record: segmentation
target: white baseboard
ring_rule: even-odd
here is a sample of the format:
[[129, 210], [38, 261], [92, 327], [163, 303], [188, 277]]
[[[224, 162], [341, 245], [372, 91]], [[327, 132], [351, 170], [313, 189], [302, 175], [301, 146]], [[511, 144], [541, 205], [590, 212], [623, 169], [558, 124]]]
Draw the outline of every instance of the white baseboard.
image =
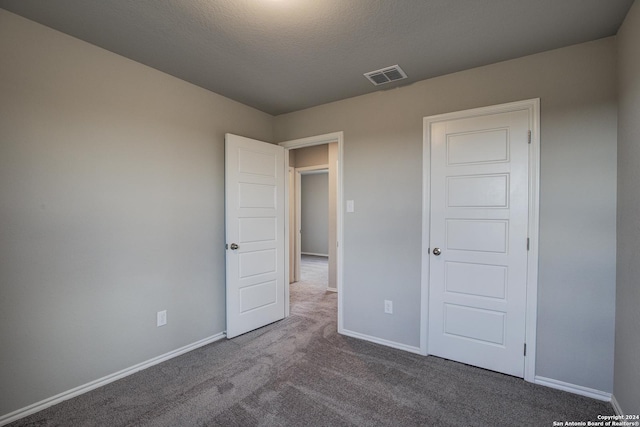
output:
[[614, 395], [612, 395], [611, 398], [611, 403], [614, 409], [616, 415], [620, 416], [624, 416], [625, 415], [620, 406]]
[[612, 394], [598, 390], [565, 382], [544, 377], [536, 376], [534, 379], [534, 383], [552, 388], [557, 389], [603, 401], [607, 402], [611, 402], [612, 398]]
[[324, 257], [328, 258], [328, 254], [311, 253], [309, 252], [301, 252], [301, 255], [306, 255], [313, 256]]
[[405, 344], [400, 343], [371, 336], [348, 330], [344, 328], [338, 331], [340, 334], [363, 340], [390, 347], [410, 352], [412, 353], [421, 354], [419, 347], [410, 346]]
[[61, 393], [5, 415], [0, 416], [0, 427], [17, 420], [50, 407], [64, 401], [95, 389], [130, 375], [155, 365], [224, 338], [226, 336], [224, 332], [209, 337], [177, 349], [122, 370]]
[[329, 292], [333, 292], [337, 293], [338, 291], [338, 289], [334, 287], [327, 287], [326, 291], [327, 290]]
[[[534, 383], [548, 387], [592, 398], [600, 401], [611, 402], [617, 415], [622, 415], [622, 412], [615, 398], [609, 393], [594, 389], [539, 376], [534, 377]], [[337, 331], [344, 335], [395, 348], [417, 354], [422, 354], [420, 347], [415, 347], [367, 335], [344, 329]]]

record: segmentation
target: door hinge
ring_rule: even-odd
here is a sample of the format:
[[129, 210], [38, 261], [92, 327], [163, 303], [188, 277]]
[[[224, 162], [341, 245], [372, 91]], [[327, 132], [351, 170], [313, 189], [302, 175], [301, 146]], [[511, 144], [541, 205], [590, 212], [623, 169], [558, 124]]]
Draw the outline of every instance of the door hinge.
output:
[[528, 144], [531, 144], [532, 140], [532, 133], [530, 129], [528, 132]]
[[527, 241], [526, 246], [528, 252], [530, 249], [530, 238], [527, 238]]
[[526, 353], [527, 347], [526, 342], [524, 345], [524, 356], [526, 356], [526, 355], [527, 351]]

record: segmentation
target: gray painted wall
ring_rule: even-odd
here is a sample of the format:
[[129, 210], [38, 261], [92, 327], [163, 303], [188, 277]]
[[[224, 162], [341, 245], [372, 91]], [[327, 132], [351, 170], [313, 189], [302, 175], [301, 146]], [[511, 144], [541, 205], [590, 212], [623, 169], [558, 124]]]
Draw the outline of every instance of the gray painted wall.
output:
[[328, 173], [320, 173], [316, 174], [301, 175], [301, 252], [315, 254], [328, 255], [329, 223], [329, 177]]
[[[221, 332], [225, 330], [224, 281], [224, 132], [231, 132], [264, 140], [272, 139], [272, 117], [99, 48], [0, 10], [0, 243], [0, 416], [41, 400]], [[168, 325], [156, 328], [156, 311], [168, 309]]]
[[[223, 136], [226, 131], [264, 140], [283, 140], [345, 130], [345, 199], [356, 199], [356, 213], [345, 215], [345, 326], [350, 330], [415, 346], [419, 339], [420, 246], [422, 118], [428, 115], [536, 97], [542, 98], [542, 165], [538, 353], [538, 375], [606, 391], [612, 390], [615, 271], [616, 107], [615, 40], [610, 38], [432, 79], [401, 88], [350, 99], [274, 118], [113, 54], [0, 10], [0, 257], [0, 414], [4, 414], [224, 330]], [[638, 138], [637, 49], [638, 6], [634, 5], [621, 36], [621, 88], [635, 96], [621, 96], [619, 311], [615, 394], [628, 414], [638, 411], [638, 342], [629, 338], [638, 323], [637, 249], [638, 196], [637, 191]], [[167, 308], [169, 325], [155, 328], [155, 312]], [[381, 300], [394, 299], [394, 316], [383, 315]]]
[[[423, 81], [402, 88], [374, 93], [276, 117], [275, 122], [275, 140], [286, 140], [344, 130], [344, 199], [355, 199], [355, 212], [345, 214], [344, 235], [344, 327], [351, 331], [411, 346], [419, 346], [421, 240], [422, 118], [430, 115], [532, 98], [541, 97], [541, 168], [540, 243], [537, 375], [607, 392], [612, 392], [614, 330], [616, 227], [616, 61], [615, 38], [609, 38]], [[384, 299], [394, 300], [394, 316], [383, 314]]]
[[323, 145], [318, 145], [291, 150], [290, 153], [294, 154], [294, 166], [298, 168], [328, 164], [328, 144], [321, 144]]
[[640, 187], [640, 54], [640, 5], [637, 1], [632, 7], [618, 35], [619, 74], [618, 159], [618, 239], [615, 360], [614, 395], [625, 414], [640, 414], [640, 335], [638, 331], [640, 324]]

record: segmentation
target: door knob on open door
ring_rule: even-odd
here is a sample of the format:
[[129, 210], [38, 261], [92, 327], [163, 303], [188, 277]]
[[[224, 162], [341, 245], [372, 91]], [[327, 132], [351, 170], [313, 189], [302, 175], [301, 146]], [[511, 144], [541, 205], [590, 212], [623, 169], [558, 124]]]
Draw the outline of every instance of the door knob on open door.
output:
[[441, 253], [441, 249], [439, 248], [434, 248], [433, 250], [433, 254], [437, 256], [439, 256]]
[[230, 245], [230, 249], [235, 250], [239, 249], [239, 245], [235, 243], [233, 243]]

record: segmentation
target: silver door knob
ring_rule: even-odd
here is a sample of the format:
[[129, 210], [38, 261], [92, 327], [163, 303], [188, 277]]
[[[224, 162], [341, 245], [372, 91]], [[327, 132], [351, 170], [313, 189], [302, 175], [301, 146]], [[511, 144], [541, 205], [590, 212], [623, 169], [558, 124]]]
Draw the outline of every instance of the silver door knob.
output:
[[439, 248], [434, 248], [433, 250], [433, 254], [437, 256], [439, 256], [441, 253], [441, 249]]
[[235, 250], [239, 249], [239, 245], [235, 243], [233, 243], [230, 245], [230, 249]]

